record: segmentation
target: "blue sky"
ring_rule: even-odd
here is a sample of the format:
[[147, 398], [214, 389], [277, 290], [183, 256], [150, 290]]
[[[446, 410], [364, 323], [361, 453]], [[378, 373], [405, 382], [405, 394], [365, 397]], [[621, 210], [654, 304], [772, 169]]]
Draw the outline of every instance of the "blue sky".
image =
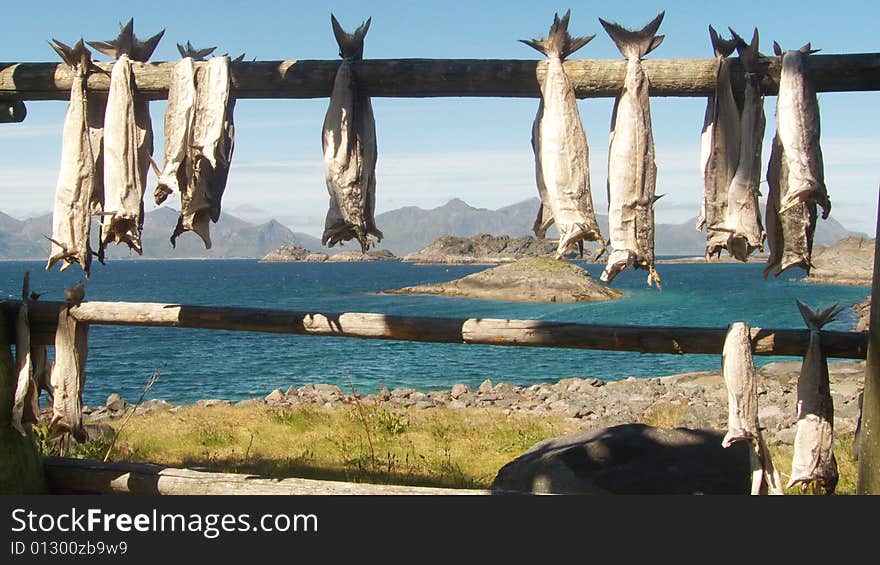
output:
[[[0, 36], [0, 61], [58, 61], [46, 40], [54, 37], [64, 42], [114, 38], [120, 23], [134, 17], [136, 34], [145, 38], [164, 28], [166, 32], [152, 60], [177, 60], [176, 43], [190, 40], [196, 47], [217, 46], [218, 51], [262, 60], [338, 58], [329, 20], [332, 11], [347, 29], [372, 16], [372, 24], [365, 43], [365, 58], [486, 58], [539, 59], [539, 54], [516, 40], [545, 36], [554, 13], [572, 9], [570, 32], [597, 37], [573, 57], [617, 59], [620, 55], [597, 21], [599, 17], [638, 28], [665, 8], [666, 16], [661, 28], [666, 40], [649, 58], [699, 58], [711, 56], [707, 27], [725, 30], [729, 25], [745, 36], [758, 26], [762, 52], [771, 53], [774, 39], [787, 49], [809, 42], [824, 53], [879, 52], [876, 29], [880, 8], [868, 2], [740, 1], [727, 3], [634, 1], [614, 3], [493, 1], [468, 3], [383, 1], [291, 2], [233, 2], [189, 3], [177, 1], [117, 2], [91, 1], [86, 3], [34, 2], [16, 5], [16, 15]], [[436, 98], [432, 99], [374, 99], [379, 148], [377, 212], [412, 204], [430, 209], [458, 196], [476, 207], [495, 208], [536, 196], [530, 134], [538, 99]], [[328, 100], [240, 100], [236, 108], [236, 148], [223, 209], [255, 221], [275, 217], [297, 231], [320, 234], [328, 200], [322, 169], [320, 131]], [[823, 149], [833, 217], [850, 228], [874, 234], [880, 173], [880, 99], [873, 93], [820, 93]], [[67, 102], [29, 102], [26, 123], [0, 126], [0, 210], [22, 217], [50, 211], [57, 177], [61, 129]], [[655, 98], [652, 102], [658, 169], [657, 221], [682, 222], [696, 215], [700, 200], [699, 141], [705, 103], [702, 99]], [[590, 146], [593, 193], [597, 211], [606, 210], [605, 181], [611, 98], [580, 101], [580, 110]], [[163, 101], [151, 104], [158, 162], [162, 162]], [[765, 167], [773, 134], [775, 97], [766, 98]], [[148, 194], [156, 182], [151, 173]]]

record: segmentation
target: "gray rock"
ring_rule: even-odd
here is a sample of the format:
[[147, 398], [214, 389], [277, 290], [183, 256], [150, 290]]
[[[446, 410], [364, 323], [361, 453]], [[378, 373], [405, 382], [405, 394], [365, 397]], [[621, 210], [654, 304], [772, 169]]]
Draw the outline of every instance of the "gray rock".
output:
[[417, 391], [413, 388], [409, 388], [399, 389], [399, 388], [391, 391], [391, 397], [397, 399], [403, 399], [408, 398], [413, 393]]
[[117, 393], [113, 393], [108, 396], [105, 406], [112, 411], [119, 411], [125, 409], [128, 403]]
[[93, 423], [88, 424], [84, 424], [84, 427], [88, 442], [99, 440], [105, 438], [111, 438], [114, 436], [115, 432], [114, 428], [108, 424], [104, 423]]
[[196, 406], [208, 408], [208, 407], [221, 406], [228, 406], [232, 404], [231, 400], [219, 399], [204, 399], [196, 402]]
[[493, 387], [492, 383], [490, 379], [485, 379], [480, 385], [477, 392], [484, 393], [488, 393], [493, 391]]
[[254, 406], [258, 406], [265, 405], [266, 403], [265, 399], [261, 398], [249, 398], [236, 402], [234, 406], [241, 407]]
[[269, 403], [276, 404], [282, 402], [285, 398], [284, 393], [278, 388], [274, 390], [264, 398]]
[[502, 467], [491, 486], [494, 492], [524, 492], [570, 494], [748, 494], [750, 490], [749, 452], [745, 442], [726, 449], [721, 447], [723, 433], [712, 430], [664, 429], [638, 424], [626, 424], [594, 431], [582, 431], [538, 443], [521, 456]]
[[470, 392], [470, 388], [465, 384], [457, 383], [452, 386], [451, 393], [451, 397], [454, 399], [459, 399], [462, 395]]
[[290, 385], [287, 389], [285, 393], [285, 396], [290, 397], [298, 397], [296, 385]]
[[387, 401], [391, 398], [391, 394], [386, 386], [382, 385], [376, 395], [377, 398], [383, 401]]

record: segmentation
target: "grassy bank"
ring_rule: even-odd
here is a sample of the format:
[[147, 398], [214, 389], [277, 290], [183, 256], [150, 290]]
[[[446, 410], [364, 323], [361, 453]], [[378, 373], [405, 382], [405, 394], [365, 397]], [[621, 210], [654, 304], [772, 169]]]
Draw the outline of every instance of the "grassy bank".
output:
[[[183, 467], [205, 467], [227, 472], [346, 481], [460, 488], [489, 488], [499, 468], [539, 441], [576, 430], [580, 422], [553, 417], [509, 416], [492, 409], [455, 409], [407, 410], [393, 407], [355, 404], [334, 408], [312, 405], [278, 408], [256, 405], [243, 406], [183, 407], [176, 411], [161, 411], [131, 418], [110, 452], [110, 461], [145, 461]], [[857, 468], [849, 453], [851, 438], [840, 438], [835, 446], [841, 474], [838, 494], [854, 494]], [[110, 444], [110, 437], [79, 447], [70, 455], [102, 459]], [[650, 415], [644, 423], [675, 428], [681, 415], [672, 410]], [[791, 459], [791, 447], [773, 449], [774, 461], [786, 481]], [[121, 420], [110, 422], [117, 429]]]

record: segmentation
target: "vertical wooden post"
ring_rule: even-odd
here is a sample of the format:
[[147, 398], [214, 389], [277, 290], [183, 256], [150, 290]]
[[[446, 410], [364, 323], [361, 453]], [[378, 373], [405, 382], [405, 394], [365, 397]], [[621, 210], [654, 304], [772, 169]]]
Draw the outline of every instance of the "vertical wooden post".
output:
[[7, 314], [0, 310], [0, 495], [9, 494], [45, 494], [47, 490], [46, 476], [41, 459], [36, 449], [32, 435], [23, 436], [10, 425], [16, 385], [17, 373], [10, 349], [10, 345], [13, 341], [8, 334]]
[[857, 491], [860, 494], [880, 494], [880, 200], [878, 200], [878, 210], [877, 227], [875, 233], [875, 243], [867, 355], [862, 412]]

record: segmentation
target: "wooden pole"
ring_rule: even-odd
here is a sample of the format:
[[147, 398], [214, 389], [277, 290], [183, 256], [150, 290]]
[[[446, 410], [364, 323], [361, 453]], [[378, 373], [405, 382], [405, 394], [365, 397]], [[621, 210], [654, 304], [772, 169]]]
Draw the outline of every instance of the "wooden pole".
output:
[[19, 123], [24, 121], [27, 113], [25, 104], [21, 100], [4, 99], [0, 98], [0, 123]]
[[[356, 62], [355, 71], [359, 84], [372, 97], [540, 97], [539, 85], [546, 72], [547, 62], [534, 60], [442, 59], [377, 59]], [[339, 60], [286, 60], [232, 63], [231, 71], [234, 94], [237, 98], [320, 98], [329, 97]], [[70, 67], [55, 63], [0, 63], [0, 94], [22, 100], [68, 100], [73, 76]], [[837, 55], [816, 54], [810, 57], [810, 70], [817, 92], [880, 90], [880, 53]], [[714, 92], [716, 76], [715, 59], [648, 59], [643, 64], [650, 79], [652, 96], [702, 97]], [[616, 96], [622, 87], [626, 64], [623, 59], [580, 59], [565, 61], [565, 67], [579, 98]], [[138, 89], [144, 96], [153, 99], [166, 98], [173, 62], [136, 63], [131, 64]], [[762, 77], [762, 91], [771, 96], [778, 91], [780, 57], [768, 57], [769, 65]], [[98, 63], [105, 72], [90, 74], [88, 86], [92, 91], [104, 92], [108, 91], [110, 63]], [[735, 90], [743, 89], [743, 71], [738, 59], [731, 58], [732, 78]]]
[[878, 198], [878, 214], [875, 235], [875, 243], [871, 301], [869, 321], [867, 360], [866, 365], [862, 406], [858, 469], [858, 477], [857, 492], [861, 494], [880, 494], [880, 198]]
[[21, 494], [43, 494], [47, 492], [46, 476], [32, 435], [23, 436], [11, 426], [11, 422], [17, 377], [17, 373], [10, 349], [12, 332], [10, 332], [6, 312], [0, 310], [0, 495]]
[[[246, 308], [149, 303], [103, 302], [94, 301], [72, 308], [71, 313], [80, 321], [91, 324], [110, 325], [171, 327], [347, 337], [428, 342], [516, 346], [551, 347], [675, 354], [721, 354], [727, 328], [615, 326], [557, 322], [479, 318], [445, 318], [397, 316], [369, 313], [322, 313]], [[803, 356], [809, 341], [809, 331], [800, 329], [765, 329], [753, 327], [751, 333], [756, 355]], [[864, 332], [822, 331], [822, 343], [829, 357], [865, 359], [868, 339]], [[58, 311], [65, 303], [39, 301], [28, 305], [32, 323], [32, 341], [51, 345]], [[10, 313], [17, 309], [19, 302], [10, 301], [5, 304]]]
[[251, 475], [201, 471], [140, 463], [109, 463], [97, 461], [54, 457], [46, 457], [45, 462], [51, 492], [55, 494], [121, 494], [146, 495], [490, 495], [490, 491], [357, 483], [295, 478], [276, 479]]

